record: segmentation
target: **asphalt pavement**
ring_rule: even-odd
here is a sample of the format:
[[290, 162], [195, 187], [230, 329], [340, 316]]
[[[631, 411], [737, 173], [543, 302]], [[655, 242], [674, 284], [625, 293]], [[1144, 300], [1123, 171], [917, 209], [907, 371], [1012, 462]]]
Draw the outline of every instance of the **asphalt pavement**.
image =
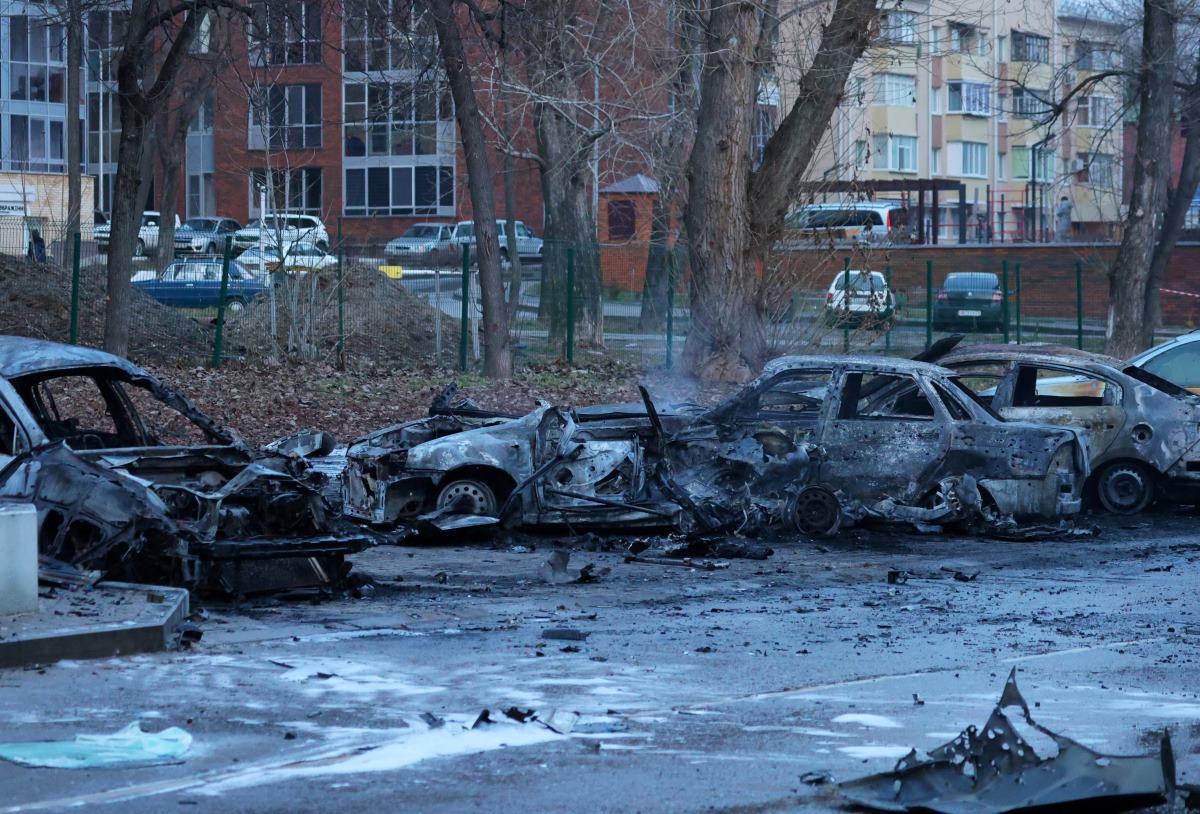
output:
[[[893, 530], [847, 532], [835, 540], [774, 539], [768, 560], [726, 559], [714, 570], [634, 563], [595, 541], [574, 539], [569, 571], [591, 562], [602, 576], [592, 584], [548, 584], [539, 569], [557, 538], [374, 549], [355, 557], [356, 569], [378, 580], [374, 596], [315, 604], [262, 600], [240, 610], [210, 605], [201, 643], [189, 651], [0, 671], [0, 741], [43, 740], [115, 731], [135, 720], [151, 731], [179, 725], [195, 738], [183, 764], [137, 769], [31, 769], [0, 762], [0, 811], [241, 811], [733, 812], [838, 810], [830, 786], [801, 782], [808, 771], [842, 780], [887, 769], [912, 747], [927, 749], [986, 719], [1012, 668], [1037, 721], [1108, 754], [1152, 751], [1165, 728], [1172, 734], [1181, 782], [1200, 782], [1200, 625], [1195, 588], [1200, 549], [1196, 515], [1180, 512], [1127, 520], [1101, 518], [1099, 536], [1023, 542], [910, 534]], [[533, 710], [558, 728], [505, 718], [503, 709]], [[908, 581], [889, 585], [887, 571], [902, 571]], [[496, 723], [471, 726], [485, 708]]]

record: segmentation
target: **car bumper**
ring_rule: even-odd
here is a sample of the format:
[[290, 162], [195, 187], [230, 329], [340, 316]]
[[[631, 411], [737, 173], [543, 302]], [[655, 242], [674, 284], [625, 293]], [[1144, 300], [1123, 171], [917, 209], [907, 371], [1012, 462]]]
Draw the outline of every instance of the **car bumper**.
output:
[[965, 304], [935, 304], [933, 311], [933, 320], [935, 325], [1001, 325], [1003, 320], [1003, 310], [1001, 305], [989, 303], [985, 305]]

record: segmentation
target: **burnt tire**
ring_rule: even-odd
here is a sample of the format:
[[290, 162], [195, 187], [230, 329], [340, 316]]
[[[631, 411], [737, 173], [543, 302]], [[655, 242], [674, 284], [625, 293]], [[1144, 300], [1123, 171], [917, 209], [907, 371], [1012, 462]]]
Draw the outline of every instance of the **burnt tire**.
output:
[[499, 501], [493, 488], [483, 481], [472, 478], [461, 478], [450, 481], [441, 487], [436, 500], [436, 509], [444, 509], [454, 505], [459, 512], [473, 515], [496, 516], [499, 510]]
[[1095, 476], [1094, 485], [1098, 502], [1103, 509], [1111, 514], [1126, 515], [1136, 514], [1144, 510], [1153, 502], [1155, 495], [1155, 480], [1152, 472], [1145, 465], [1135, 462], [1114, 462], [1104, 466]]
[[833, 492], [821, 486], [809, 486], [802, 490], [789, 501], [787, 509], [787, 520], [794, 530], [815, 536], [826, 537], [836, 534], [840, 528], [842, 520], [840, 502]]

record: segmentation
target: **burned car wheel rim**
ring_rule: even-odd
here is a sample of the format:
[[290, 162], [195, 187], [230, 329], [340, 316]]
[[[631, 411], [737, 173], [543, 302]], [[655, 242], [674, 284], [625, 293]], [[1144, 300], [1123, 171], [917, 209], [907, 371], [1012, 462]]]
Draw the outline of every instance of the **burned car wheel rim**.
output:
[[446, 485], [439, 494], [436, 508], [443, 509], [456, 505], [462, 513], [478, 515], [495, 515], [497, 511], [497, 503], [494, 491], [486, 484], [477, 480], [457, 480]]
[[791, 517], [797, 529], [813, 535], [826, 536], [834, 534], [840, 526], [841, 518], [840, 504], [836, 495], [822, 487], [807, 487], [795, 497]]
[[1130, 464], [1121, 464], [1108, 467], [1100, 473], [1097, 484], [1098, 497], [1104, 509], [1115, 514], [1133, 514], [1141, 511], [1149, 505], [1153, 496], [1153, 484], [1147, 472], [1141, 467]]

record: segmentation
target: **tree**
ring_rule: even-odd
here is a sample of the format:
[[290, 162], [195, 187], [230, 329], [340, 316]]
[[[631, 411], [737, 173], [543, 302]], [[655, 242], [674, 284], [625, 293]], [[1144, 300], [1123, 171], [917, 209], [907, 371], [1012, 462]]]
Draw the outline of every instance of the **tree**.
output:
[[1142, 39], [1138, 68], [1139, 107], [1132, 187], [1123, 236], [1109, 273], [1109, 315], [1106, 336], [1106, 352], [1119, 358], [1129, 357], [1152, 343], [1157, 292], [1149, 290], [1154, 279], [1151, 268], [1159, 238], [1159, 230], [1170, 180], [1170, 147], [1174, 131], [1173, 113], [1177, 70], [1176, 33], [1179, 11], [1171, 0], [1143, 0]]
[[[744, 380], [760, 367], [767, 355], [764, 290], [759, 273], [769, 248], [782, 229], [783, 219], [841, 97], [852, 66], [862, 56], [878, 13], [875, 0], [837, 0], [822, 28], [813, 59], [800, 78], [794, 103], [765, 148], [761, 165], [753, 170], [750, 149], [761, 68], [770, 64], [770, 51], [779, 21], [775, 3], [707, 1], [703, 23], [703, 61], [695, 142], [688, 165], [688, 191], [684, 219], [690, 254], [692, 281], [691, 322], [683, 358], [691, 371], [704, 379]], [[808, 6], [806, 14], [822, 13]]]
[[117, 90], [121, 131], [119, 138], [111, 217], [112, 224], [108, 260], [104, 339], [104, 349], [118, 355], [128, 354], [132, 259], [140, 225], [150, 155], [147, 148], [155, 112], [173, 93], [179, 73], [196, 37], [206, 13], [220, 12], [250, 15], [250, 9], [231, 0], [186, 0], [173, 4], [155, 0], [133, 0], [116, 61]]
[[[494, 378], [507, 378], [512, 372], [511, 342], [508, 329], [508, 314], [500, 265], [499, 244], [489, 151], [475, 89], [471, 63], [468, 59], [454, 0], [429, 0], [438, 39], [438, 48], [454, 102], [467, 167], [475, 230], [475, 249], [480, 278], [483, 319], [484, 375]], [[510, 245], [510, 251], [515, 251], [515, 245]]]

